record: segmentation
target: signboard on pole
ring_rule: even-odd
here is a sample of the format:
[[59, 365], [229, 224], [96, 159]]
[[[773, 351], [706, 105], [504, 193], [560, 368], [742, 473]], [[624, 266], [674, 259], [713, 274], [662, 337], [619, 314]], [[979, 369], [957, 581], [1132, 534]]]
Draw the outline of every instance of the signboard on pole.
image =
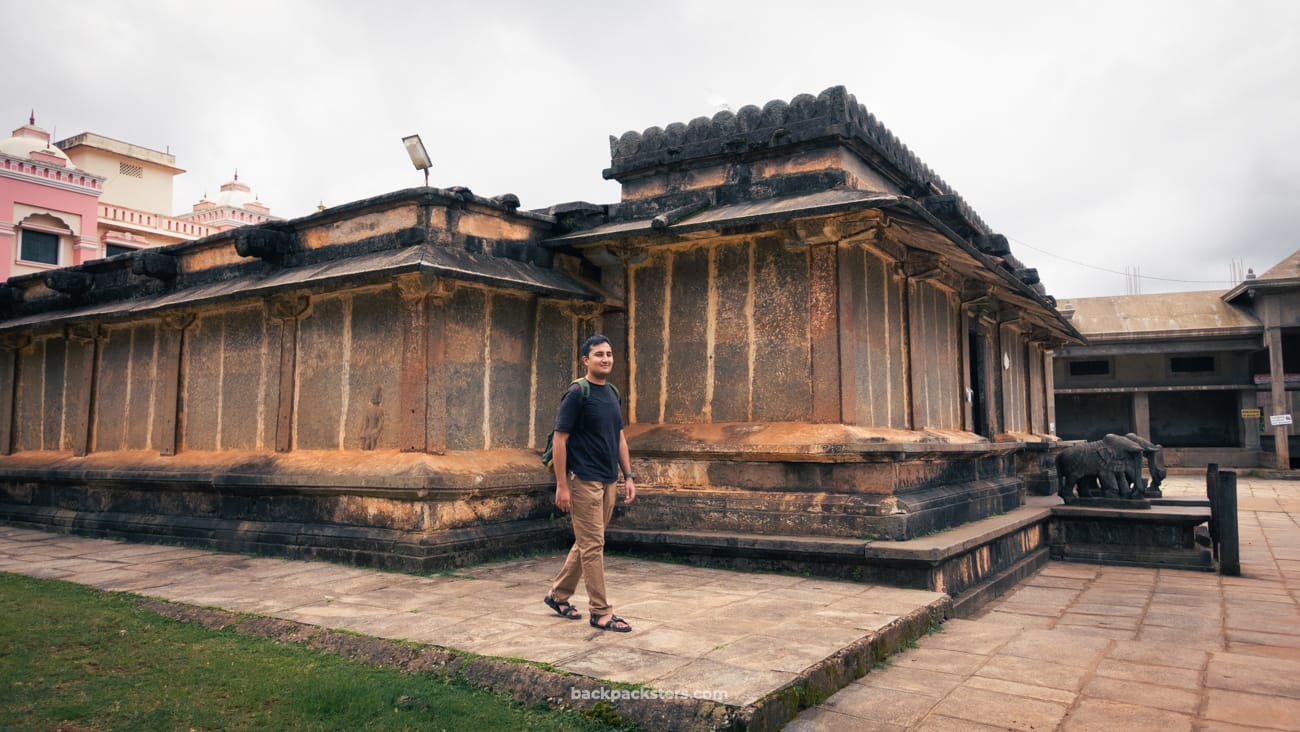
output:
[[1279, 415], [1271, 415], [1269, 419], [1272, 426], [1277, 426], [1292, 425], [1292, 414], [1283, 414]]

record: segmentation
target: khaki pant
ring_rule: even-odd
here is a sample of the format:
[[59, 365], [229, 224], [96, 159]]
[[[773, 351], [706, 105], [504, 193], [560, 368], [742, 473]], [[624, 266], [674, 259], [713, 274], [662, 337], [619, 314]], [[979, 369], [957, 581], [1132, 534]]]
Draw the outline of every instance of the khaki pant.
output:
[[611, 519], [616, 500], [616, 483], [604, 483], [580, 479], [570, 473], [569, 482], [571, 498], [570, 511], [575, 540], [562, 569], [553, 582], [550, 594], [556, 602], [565, 602], [572, 596], [580, 579], [584, 581], [589, 599], [590, 613], [594, 616], [602, 616], [612, 613], [612, 608], [607, 601], [603, 562], [603, 551], [605, 540], [605, 527]]

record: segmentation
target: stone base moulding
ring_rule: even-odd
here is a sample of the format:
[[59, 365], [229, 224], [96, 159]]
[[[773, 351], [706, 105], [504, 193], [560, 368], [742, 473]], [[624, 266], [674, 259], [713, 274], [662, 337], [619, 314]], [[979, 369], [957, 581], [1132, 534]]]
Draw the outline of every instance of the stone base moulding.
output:
[[168, 542], [230, 551], [338, 561], [395, 570], [420, 571], [470, 564], [529, 551], [564, 547], [571, 538], [568, 520], [553, 507], [553, 484], [530, 450], [503, 450], [458, 457], [388, 452], [257, 455], [183, 453], [172, 457], [133, 453], [125, 465], [121, 452], [75, 459], [70, 455], [38, 453], [12, 455], [0, 471], [0, 521], [22, 526], [145, 542]]

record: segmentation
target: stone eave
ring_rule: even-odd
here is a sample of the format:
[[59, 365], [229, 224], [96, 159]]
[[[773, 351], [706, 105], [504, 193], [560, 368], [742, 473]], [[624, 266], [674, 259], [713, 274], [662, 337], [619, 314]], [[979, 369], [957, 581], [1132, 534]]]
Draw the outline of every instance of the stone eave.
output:
[[458, 204], [472, 204], [487, 208], [498, 214], [503, 212], [513, 218], [522, 219], [548, 226], [556, 225], [556, 218], [536, 210], [526, 210], [510, 206], [497, 199], [479, 196], [464, 188], [415, 187], [391, 192], [330, 207], [289, 221], [300, 228], [317, 225], [331, 220], [348, 218], [368, 209], [390, 207], [408, 203], [439, 206], [448, 206]]
[[803, 195], [705, 207], [672, 223], [657, 226], [655, 218], [609, 223], [592, 228], [543, 240], [541, 246], [551, 248], [569, 246], [581, 248], [615, 239], [651, 235], [666, 236], [668, 241], [688, 234], [722, 228], [736, 228], [773, 222], [793, 218], [884, 208], [898, 204], [900, 197], [877, 192], [841, 189]]
[[261, 276], [250, 275], [187, 287], [149, 297], [113, 300], [101, 303], [24, 315], [0, 323], [0, 333], [26, 328], [59, 326], [66, 323], [118, 319], [158, 313], [169, 310], [208, 307], [227, 302], [270, 296], [282, 292], [333, 292], [350, 285], [361, 286], [385, 282], [404, 274], [421, 273], [456, 281], [533, 293], [540, 296], [574, 300], [600, 300], [598, 294], [562, 272], [539, 268], [516, 261], [428, 244], [280, 270]]

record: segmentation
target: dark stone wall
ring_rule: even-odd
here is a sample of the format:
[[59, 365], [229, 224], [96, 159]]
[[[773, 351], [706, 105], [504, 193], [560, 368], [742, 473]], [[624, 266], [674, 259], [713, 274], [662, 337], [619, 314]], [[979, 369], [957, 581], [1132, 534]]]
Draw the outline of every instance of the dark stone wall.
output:
[[[1002, 352], [1006, 357], [1010, 368], [1003, 368], [999, 364], [999, 372], [1003, 381], [1003, 395], [1004, 429], [1008, 432], [1027, 432], [1029, 427], [1028, 414], [1028, 370], [1026, 347], [1019, 330], [1011, 326], [1003, 325], [1000, 330]], [[1001, 365], [1002, 354], [998, 358]]]
[[490, 297], [486, 291], [473, 288], [462, 288], [457, 290], [446, 305], [445, 314], [447, 389], [447, 449], [452, 450], [472, 450], [484, 448], [484, 397], [485, 355], [487, 332], [484, 326]]
[[64, 392], [67, 363], [67, 344], [61, 337], [34, 341], [32, 347], [24, 350], [20, 365], [22, 394], [18, 414], [19, 443], [27, 449], [59, 449], [64, 443], [62, 428], [65, 405]]
[[632, 289], [628, 299], [633, 303], [631, 332], [633, 341], [631, 350], [635, 371], [632, 400], [634, 411], [630, 418], [633, 422], [656, 423], [665, 421], [660, 409], [663, 392], [662, 375], [665, 365], [663, 357], [665, 339], [669, 336], [664, 314], [666, 272], [672, 256], [667, 252], [658, 252], [641, 265], [631, 269]]
[[518, 297], [497, 293], [490, 298], [489, 358], [490, 366], [490, 399], [488, 413], [490, 444], [483, 446], [492, 448], [509, 447], [529, 447], [528, 415], [532, 385], [531, 372], [536, 314], [536, 299]]
[[555, 302], [541, 301], [536, 308], [536, 327], [533, 334], [536, 345], [537, 378], [536, 397], [533, 402], [533, 446], [544, 446], [547, 435], [553, 430], [559, 402], [570, 381], [579, 375], [575, 366], [579, 344], [577, 340], [573, 320], [563, 310], [563, 306]]
[[61, 424], [63, 412], [63, 393], [66, 361], [65, 344], [61, 339], [37, 338], [15, 353], [15, 395], [13, 444], [20, 449], [42, 449], [44, 444], [50, 449], [58, 449], [63, 439]]
[[219, 313], [211, 313], [196, 318], [185, 334], [182, 368], [184, 374], [180, 413], [180, 419], [183, 449], [198, 450], [215, 450], [217, 446], [218, 421], [220, 405], [220, 385], [219, 374], [222, 356], [223, 316]]
[[[181, 319], [183, 338], [165, 337], [160, 319], [110, 325], [72, 337], [47, 334], [16, 350], [13, 450], [20, 451], [74, 450], [81, 419], [92, 420], [83, 434], [89, 452], [163, 449], [167, 421], [165, 349], [180, 349], [174, 426], [181, 451], [275, 450], [280, 408], [282, 348], [291, 355], [294, 367], [286, 403], [292, 411], [290, 450], [361, 450], [363, 427], [376, 408], [384, 414], [375, 449], [398, 449], [401, 441], [401, 381], [406, 308], [396, 286], [314, 296], [298, 320], [296, 340], [282, 344], [285, 320], [262, 300], [236, 303]], [[464, 286], [429, 305], [431, 322], [445, 324], [442, 362], [427, 367], [446, 382], [445, 405], [448, 450], [537, 447], [552, 427], [558, 398], [578, 370], [576, 352], [582, 336], [601, 328], [597, 310], [505, 291]], [[82, 405], [88, 349], [93, 349], [94, 387], [89, 411]], [[441, 412], [429, 420], [440, 425]]]
[[808, 254], [805, 248], [787, 246], [785, 239], [772, 237], [660, 251], [630, 269], [632, 312], [634, 421], [640, 423], [693, 423], [735, 421], [797, 421], [809, 419], [811, 406]]
[[742, 243], [723, 243], [714, 248], [714, 269], [717, 293], [728, 293], [716, 298], [716, 323], [714, 335], [714, 373], [724, 375], [725, 381], [735, 384], [728, 388], [716, 388], [716, 375], [711, 407], [713, 422], [746, 422], [751, 420], [752, 410], [750, 391], [747, 386], [751, 378], [749, 354], [749, 323], [747, 312], [748, 283], [752, 267], [752, 247]]
[[688, 423], [707, 422], [712, 405], [706, 401], [710, 370], [707, 335], [709, 312], [709, 295], [714, 285], [710, 281], [712, 248], [702, 247], [673, 253], [671, 257], [671, 286], [669, 290], [672, 305], [667, 330], [672, 343], [667, 366], [667, 386], [670, 397], [665, 403], [664, 421], [671, 423]]
[[[753, 378], [753, 421], [802, 421], [810, 419], [811, 403], [809, 321], [809, 265], [807, 248], [788, 247], [783, 239], [768, 236], [754, 241], [754, 273], [751, 283], [754, 301], [754, 353], [755, 371]], [[715, 389], [744, 387], [744, 383], [725, 379], [715, 384]], [[731, 297], [742, 293], [719, 293], [719, 297]]]
[[344, 449], [361, 449], [361, 430], [377, 392], [384, 417], [376, 449], [396, 449], [399, 444], [399, 411], [402, 407], [399, 400], [400, 345], [402, 341], [402, 303], [394, 287], [359, 293], [353, 296], [351, 306], [347, 415], [345, 421]]
[[343, 397], [342, 375], [347, 371], [340, 362], [339, 354], [347, 352], [343, 347], [345, 311], [350, 305], [344, 297], [313, 298], [310, 314], [302, 319], [299, 329], [297, 360], [297, 393], [295, 399], [295, 447], [301, 449], [328, 450], [339, 449], [339, 423]]
[[127, 413], [128, 377], [131, 358], [131, 328], [112, 328], [105, 330], [100, 342], [95, 378], [100, 396], [96, 403], [94, 413], [95, 420], [93, 445], [95, 450], [119, 450], [124, 448]]
[[962, 405], [964, 401], [964, 390], [961, 366], [961, 347], [960, 324], [955, 296], [951, 291], [929, 282], [915, 282], [912, 287], [909, 322], [912, 339], [912, 381], [915, 428], [962, 429]]
[[855, 338], [858, 424], [903, 429], [908, 428], [907, 417], [906, 356], [903, 335], [903, 320], [902, 283], [894, 272], [894, 263], [872, 253], [861, 250], [862, 286], [853, 293], [855, 317], [859, 326], [854, 333], [841, 336]]
[[1047, 402], [1046, 385], [1046, 361], [1044, 349], [1040, 344], [1031, 343], [1027, 345], [1028, 360], [1027, 369], [1028, 373], [1029, 411], [1030, 431], [1036, 434], [1045, 434], [1049, 432], [1047, 421], [1046, 406]]
[[129, 397], [126, 407], [125, 426], [126, 433], [125, 448], [132, 450], [144, 450], [150, 447], [153, 407], [155, 398], [158, 333], [158, 324], [154, 322], [144, 322], [131, 327], [131, 343], [132, 365], [128, 381]]

